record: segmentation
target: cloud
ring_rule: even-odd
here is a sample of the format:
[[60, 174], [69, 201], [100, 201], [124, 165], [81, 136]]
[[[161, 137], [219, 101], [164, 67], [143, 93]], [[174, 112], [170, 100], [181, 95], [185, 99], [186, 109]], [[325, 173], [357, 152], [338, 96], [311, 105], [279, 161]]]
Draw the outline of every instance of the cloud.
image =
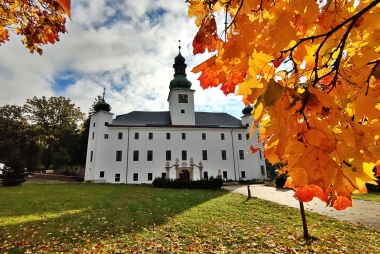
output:
[[218, 89], [203, 90], [199, 85], [196, 75], [190, 72], [191, 68], [212, 55], [208, 54], [193, 56], [191, 42], [197, 30], [193, 19], [187, 18], [187, 4], [181, 1], [125, 0], [121, 1], [100, 0], [96, 1], [84, 0], [73, 1], [72, 12], [73, 22], [67, 21], [68, 33], [60, 36], [60, 43], [43, 46], [44, 56], [29, 53], [20, 42], [21, 37], [13, 34], [10, 41], [0, 47], [0, 82], [2, 91], [0, 95], [0, 106], [7, 104], [24, 104], [27, 98], [46, 96], [63, 96], [70, 99], [85, 112], [90, 108], [95, 98], [103, 93], [103, 87], [106, 87], [106, 101], [111, 104], [113, 114], [123, 114], [135, 110], [147, 110], [151, 111], [168, 110], [167, 98], [169, 91], [169, 85], [174, 73], [173, 67], [174, 58], [178, 53], [178, 40], [181, 39], [181, 53], [186, 58], [188, 78], [192, 83], [192, 89], [196, 90], [195, 99], [196, 111], [226, 112], [239, 117], [242, 107], [241, 98], [233, 96], [226, 96]]

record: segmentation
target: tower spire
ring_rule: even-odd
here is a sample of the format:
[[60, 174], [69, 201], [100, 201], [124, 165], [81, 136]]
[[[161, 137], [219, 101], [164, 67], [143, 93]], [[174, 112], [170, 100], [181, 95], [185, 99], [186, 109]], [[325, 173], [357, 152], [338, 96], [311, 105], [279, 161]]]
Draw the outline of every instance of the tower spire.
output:
[[181, 44], [181, 40], [177, 41], [179, 42], [179, 48], [178, 46], [179, 50], [179, 55], [181, 52], [180, 51], [181, 47], [180, 42]]
[[104, 86], [103, 97], [103, 102], [105, 97], [105, 92], [106, 88]]

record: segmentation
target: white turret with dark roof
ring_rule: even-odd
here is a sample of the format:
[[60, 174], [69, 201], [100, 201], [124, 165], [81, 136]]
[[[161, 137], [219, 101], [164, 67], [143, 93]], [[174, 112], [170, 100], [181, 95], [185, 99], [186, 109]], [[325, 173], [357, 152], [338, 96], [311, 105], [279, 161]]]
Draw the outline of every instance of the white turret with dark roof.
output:
[[223, 179], [242, 180], [266, 178], [265, 161], [261, 153], [251, 154], [249, 148], [250, 144], [257, 142], [257, 134], [253, 135], [252, 140], [249, 140], [250, 113], [252, 109], [247, 108], [243, 110], [243, 122], [227, 113], [204, 112], [194, 112], [194, 92], [191, 88], [191, 83], [186, 77], [186, 69], [185, 58], [180, 53], [175, 57], [173, 66], [175, 74], [169, 86], [169, 111], [152, 112], [148, 111], [134, 111], [113, 117], [110, 106], [105, 102], [104, 97], [95, 107], [96, 112], [91, 118], [91, 122], [88, 146], [85, 179], [97, 182], [126, 183], [150, 183], [157, 177], [165, 177], [169, 179], [181, 178], [187, 180], [198, 180], [221, 174]]

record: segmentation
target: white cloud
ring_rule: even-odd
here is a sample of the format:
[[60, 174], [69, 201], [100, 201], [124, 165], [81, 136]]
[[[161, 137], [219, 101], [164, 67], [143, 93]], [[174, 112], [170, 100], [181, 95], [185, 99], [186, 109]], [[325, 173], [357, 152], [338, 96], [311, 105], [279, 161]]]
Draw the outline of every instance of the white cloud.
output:
[[[174, 58], [178, 53], [178, 39], [182, 41], [182, 55], [186, 57], [188, 78], [192, 83], [192, 89], [196, 90], [195, 96], [196, 110], [201, 111], [227, 112], [238, 117], [243, 106], [241, 98], [231, 95], [226, 97], [219, 89], [202, 90], [196, 75], [189, 71], [195, 66], [212, 55], [208, 54], [193, 57], [191, 44], [197, 30], [194, 24], [194, 19], [187, 18], [187, 4], [181, 1], [168, 1], [138, 0], [112, 1], [100, 0], [96, 1], [78, 0], [73, 2], [72, 11], [73, 22], [67, 21], [68, 33], [60, 36], [60, 41], [54, 45], [43, 46], [44, 52], [43, 56], [29, 53], [20, 42], [21, 38], [13, 33], [10, 41], [0, 47], [0, 83], [1, 87], [0, 106], [7, 104], [24, 104], [27, 98], [46, 96], [65, 96], [86, 112], [93, 102], [95, 97], [102, 94], [103, 86], [107, 88], [106, 101], [111, 104], [113, 113], [121, 114], [136, 110], [168, 110], [167, 99], [169, 91], [169, 83], [174, 73], [173, 68]], [[64, 81], [68, 81], [68, 86], [59, 87]]]

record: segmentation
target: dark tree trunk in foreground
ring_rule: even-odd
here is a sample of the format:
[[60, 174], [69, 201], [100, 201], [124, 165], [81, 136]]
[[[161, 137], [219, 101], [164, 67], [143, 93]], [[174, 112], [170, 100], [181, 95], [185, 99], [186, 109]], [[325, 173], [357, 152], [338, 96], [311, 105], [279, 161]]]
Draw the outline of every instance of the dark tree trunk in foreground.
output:
[[304, 209], [303, 202], [299, 201], [300, 205], [300, 209], [302, 221], [303, 227], [303, 235], [305, 239], [309, 239], [309, 237], [307, 225], [305, 213]]

